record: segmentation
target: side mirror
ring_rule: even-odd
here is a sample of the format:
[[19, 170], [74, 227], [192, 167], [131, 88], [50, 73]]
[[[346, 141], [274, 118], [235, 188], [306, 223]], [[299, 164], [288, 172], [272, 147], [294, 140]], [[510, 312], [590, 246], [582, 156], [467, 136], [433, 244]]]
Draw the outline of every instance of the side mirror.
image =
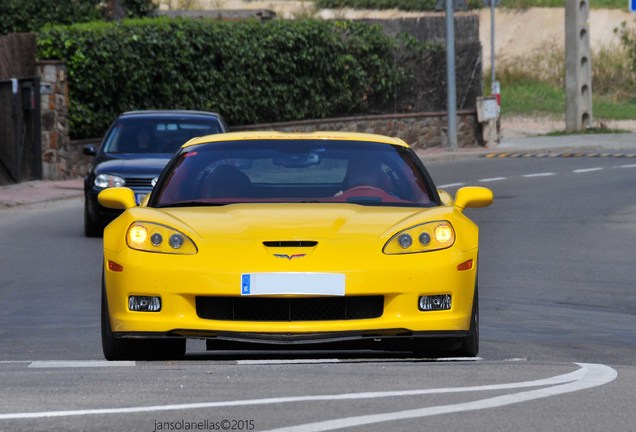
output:
[[95, 146], [92, 144], [90, 144], [83, 147], [83, 154], [87, 156], [94, 156], [97, 154], [97, 150]]
[[104, 207], [112, 209], [123, 210], [136, 206], [135, 196], [132, 189], [123, 187], [106, 188], [98, 194], [98, 202]]
[[482, 187], [470, 186], [461, 188], [457, 191], [454, 205], [459, 211], [463, 211], [464, 208], [476, 208], [487, 207], [492, 203], [494, 198], [493, 193], [490, 189]]

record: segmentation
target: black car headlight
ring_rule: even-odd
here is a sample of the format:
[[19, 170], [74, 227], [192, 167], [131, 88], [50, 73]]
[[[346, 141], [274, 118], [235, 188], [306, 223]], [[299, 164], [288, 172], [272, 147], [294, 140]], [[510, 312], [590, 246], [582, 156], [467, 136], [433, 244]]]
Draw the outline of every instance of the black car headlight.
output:
[[94, 182], [95, 187], [103, 189], [113, 187], [121, 187], [125, 186], [125, 182], [124, 178], [115, 175], [105, 174], [100, 174], [95, 177]]
[[178, 254], [192, 255], [197, 253], [198, 249], [192, 240], [184, 234], [170, 227], [159, 224], [148, 222], [135, 222], [128, 228], [126, 236], [126, 242], [129, 247], [136, 250], [159, 253]]
[[455, 232], [450, 222], [444, 221], [435, 221], [414, 226], [399, 232], [390, 238], [382, 250], [386, 254], [402, 254], [426, 252], [449, 248], [454, 244], [455, 238]]

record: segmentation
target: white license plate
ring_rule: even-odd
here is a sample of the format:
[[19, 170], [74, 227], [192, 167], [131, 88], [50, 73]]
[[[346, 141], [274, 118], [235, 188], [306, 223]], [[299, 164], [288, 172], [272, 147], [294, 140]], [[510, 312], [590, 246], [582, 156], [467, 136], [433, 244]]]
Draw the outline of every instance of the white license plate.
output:
[[345, 274], [323, 273], [251, 273], [249, 274], [242, 274], [241, 283], [241, 295], [247, 296], [254, 295], [311, 295], [344, 296], [345, 292]]

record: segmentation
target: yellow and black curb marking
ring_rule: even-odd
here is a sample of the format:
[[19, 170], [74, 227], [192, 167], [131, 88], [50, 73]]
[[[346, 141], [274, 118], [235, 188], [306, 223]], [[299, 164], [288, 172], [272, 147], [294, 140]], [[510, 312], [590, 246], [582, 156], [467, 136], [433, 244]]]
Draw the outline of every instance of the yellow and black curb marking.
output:
[[549, 152], [495, 152], [483, 155], [484, 158], [489, 158], [493, 159], [502, 158], [579, 158], [583, 157], [590, 158], [636, 158], [636, 153], [611, 153], [589, 152], [565, 152], [561, 153]]

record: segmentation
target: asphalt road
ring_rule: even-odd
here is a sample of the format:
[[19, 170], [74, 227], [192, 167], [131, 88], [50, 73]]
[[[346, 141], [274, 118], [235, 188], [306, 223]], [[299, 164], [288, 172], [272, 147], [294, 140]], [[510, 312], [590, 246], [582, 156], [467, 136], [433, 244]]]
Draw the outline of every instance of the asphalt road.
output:
[[633, 264], [636, 229], [636, 160], [609, 158], [472, 159], [430, 163], [429, 168], [438, 185], [453, 192], [464, 183], [491, 186], [496, 198], [492, 207], [467, 211], [481, 227], [480, 273], [481, 357], [473, 361], [417, 360], [409, 354], [371, 351], [281, 352], [227, 352], [206, 355], [200, 342], [189, 344], [188, 360], [177, 362], [103, 362], [99, 339], [99, 286], [101, 262], [101, 241], [82, 237], [82, 201], [72, 200], [0, 210], [0, 431], [53, 431], [264, 430], [439, 431], [475, 430], [480, 431], [633, 431], [636, 418], [633, 408], [633, 390], [636, 385], [636, 308]]

